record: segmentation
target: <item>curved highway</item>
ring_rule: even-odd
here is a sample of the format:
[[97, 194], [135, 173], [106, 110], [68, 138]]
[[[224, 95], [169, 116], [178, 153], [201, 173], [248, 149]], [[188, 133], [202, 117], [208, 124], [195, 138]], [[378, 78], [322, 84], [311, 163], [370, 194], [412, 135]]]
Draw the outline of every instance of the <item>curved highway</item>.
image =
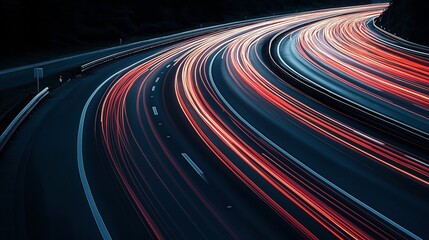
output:
[[[426, 223], [429, 216], [429, 169], [427, 141], [428, 129], [428, 51], [387, 35], [372, 24], [372, 20], [386, 7], [385, 3], [285, 15], [213, 32], [152, 49], [98, 68], [92, 74], [70, 82], [59, 88], [18, 133], [10, 147], [2, 155], [3, 165], [13, 158], [25, 159], [16, 170], [19, 174], [15, 209], [26, 208], [29, 212], [11, 211], [15, 218], [13, 227], [20, 237], [113, 238], [203, 239], [424, 239], [429, 237]], [[37, 224], [41, 219], [48, 224]]]
[[344, 15], [319, 21], [305, 27], [287, 31], [274, 38], [272, 44], [273, 59], [280, 66], [298, 76], [308, 87], [317, 89], [322, 98], [334, 98], [347, 108], [374, 120], [374, 124], [395, 135], [400, 132], [404, 133], [403, 139], [413, 141], [426, 147], [429, 140], [428, 110], [428, 82], [429, 60], [428, 49], [418, 45], [414, 46], [406, 42], [399, 42], [386, 34], [380, 33], [373, 21], [380, 13], [379, 11], [369, 11], [364, 14]]

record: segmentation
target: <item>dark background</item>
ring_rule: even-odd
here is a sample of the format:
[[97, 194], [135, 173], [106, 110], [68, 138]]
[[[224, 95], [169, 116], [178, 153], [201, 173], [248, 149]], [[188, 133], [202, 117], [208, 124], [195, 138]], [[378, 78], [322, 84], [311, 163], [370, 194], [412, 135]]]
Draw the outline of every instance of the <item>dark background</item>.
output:
[[384, 28], [388, 31], [413, 42], [429, 46], [429, 0], [392, 0], [387, 10], [383, 13], [379, 19], [378, 25]]
[[267, 15], [335, 6], [370, 3], [370, 0], [228, 0], [157, 0], [153, 1], [139, 0], [1, 0], [0, 13], [0, 27], [1, 31], [0, 68], [24, 64], [56, 57], [67, 54], [111, 46], [119, 44], [119, 37], [125, 43], [192, 28], [226, 22]]

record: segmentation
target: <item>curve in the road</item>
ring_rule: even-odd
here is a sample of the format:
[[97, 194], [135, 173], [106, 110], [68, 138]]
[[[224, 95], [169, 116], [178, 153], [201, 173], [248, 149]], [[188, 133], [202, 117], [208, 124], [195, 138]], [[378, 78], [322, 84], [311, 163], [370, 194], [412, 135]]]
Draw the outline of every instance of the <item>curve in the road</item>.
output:
[[[85, 121], [92, 121], [96, 130], [87, 135], [99, 140], [108, 162], [130, 203], [147, 231], [146, 236], [156, 238], [215, 238], [225, 236], [233, 238], [252, 237], [269, 217], [255, 210], [264, 205], [278, 217], [278, 223], [297, 236], [312, 239], [333, 237], [367, 239], [416, 239], [428, 235], [423, 222], [428, 216], [426, 191], [429, 185], [429, 169], [426, 150], [393, 139], [388, 135], [350, 117], [294, 86], [267, 63], [269, 59], [267, 45], [273, 39], [281, 39], [276, 46], [278, 59], [283, 60], [280, 64], [311, 81], [319, 81], [354, 101], [358, 98], [381, 101], [387, 109], [373, 107], [373, 111], [389, 115], [390, 111], [398, 113], [420, 131], [427, 133], [424, 123], [426, 107], [427, 64], [421, 56], [410, 55], [374, 39], [367, 23], [384, 8], [384, 4], [324, 10], [283, 17], [216, 32], [190, 39], [163, 48], [156, 54], [130, 65], [102, 83], [88, 100], [82, 113], [78, 139], [78, 159], [80, 175], [87, 199], [103, 237], [110, 237], [101, 216], [107, 209], [97, 210], [95, 202], [104, 199], [93, 199], [83, 165], [83, 126]], [[221, 199], [226, 196], [229, 201], [250, 195], [256, 199], [254, 204], [238, 204], [236, 214], [230, 214], [232, 204], [225, 210]], [[85, 112], [93, 97], [102, 88], [106, 88], [94, 119], [85, 119]], [[359, 99], [359, 104], [371, 109], [368, 102]], [[401, 98], [398, 103], [392, 104], [390, 98]]]
[[[361, 114], [367, 114], [377, 120], [373, 123], [379, 126], [385, 124], [390, 127], [393, 134], [405, 133], [402, 137], [410, 139], [426, 148], [429, 139], [428, 132], [428, 100], [429, 64], [428, 59], [420, 49], [412, 51], [408, 43], [398, 43], [394, 44], [385, 36], [370, 28], [373, 18], [379, 15], [381, 11], [375, 11], [362, 14], [340, 16], [316, 22], [308, 26], [282, 34], [273, 42], [276, 62], [282, 67], [296, 75], [312, 87], [323, 90], [321, 97], [326, 98], [335, 97], [346, 104], [357, 106], [352, 110], [361, 110]], [[396, 129], [405, 130], [398, 133]]]

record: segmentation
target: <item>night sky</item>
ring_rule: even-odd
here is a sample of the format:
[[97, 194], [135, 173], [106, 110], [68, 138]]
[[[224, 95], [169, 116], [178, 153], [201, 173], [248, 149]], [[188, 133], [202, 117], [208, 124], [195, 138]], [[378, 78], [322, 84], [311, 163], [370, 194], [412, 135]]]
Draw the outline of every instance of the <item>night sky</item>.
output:
[[368, 0], [327, 0], [323, 1], [311, 0], [209, 0], [202, 1], [194, 0], [165, 0], [151, 1], [125, 0], [76, 0], [72, 1], [60, 0], [44, 0], [40, 1], [28, 0], [6, 0], [1, 2], [0, 13], [0, 23], [3, 34], [2, 41], [6, 47], [1, 49], [0, 55], [7, 57], [9, 62], [18, 57], [23, 58], [39, 53], [54, 51], [61, 53], [71, 52], [75, 49], [84, 50], [117, 43], [121, 37], [124, 43], [163, 34], [206, 25], [272, 14], [300, 10], [333, 6], [367, 3], [372, 2]]

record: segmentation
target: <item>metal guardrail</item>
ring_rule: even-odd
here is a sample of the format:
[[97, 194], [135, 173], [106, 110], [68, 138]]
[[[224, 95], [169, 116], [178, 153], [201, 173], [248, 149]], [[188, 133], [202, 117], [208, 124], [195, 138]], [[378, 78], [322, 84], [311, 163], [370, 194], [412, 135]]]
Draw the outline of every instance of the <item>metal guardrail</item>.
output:
[[310, 80], [289, 68], [281, 65], [274, 50], [275, 41], [282, 35], [283, 35], [291, 32], [304, 25], [299, 25], [294, 28], [288, 29], [277, 34], [271, 39], [268, 45], [269, 62], [270, 62], [278, 74], [284, 74], [290, 84], [325, 103], [325, 104], [335, 106], [336, 109], [364, 122], [371, 123], [367, 125], [375, 127], [402, 141], [405, 140], [425, 149], [429, 149], [429, 133], [411, 126], [406, 123], [384, 115], [376, 111], [361, 105], [345, 97], [335, 93]]
[[46, 87], [33, 98], [18, 114], [8, 126], [2, 134], [1, 133], [0, 140], [0, 152], [1, 152], [6, 144], [19, 126], [40, 102], [42, 100], [49, 94], [49, 89], [50, 88]]
[[[122, 58], [144, 51], [161, 46], [164, 46], [173, 43], [189, 39], [196, 37], [201, 36], [210, 32], [223, 30], [232, 28], [234, 26], [230, 26], [234, 23], [230, 23], [228, 24], [224, 24], [216, 26], [208, 27], [203, 30], [181, 36], [177, 36], [167, 39], [158, 41], [154, 43], [149, 43], [136, 47], [102, 57], [87, 63], [83, 64], [80, 69], [82, 73], [87, 71], [93, 68], [111, 61]], [[268, 17], [250, 20], [241, 22], [234, 27], [242, 26], [253, 22], [260, 21]]]
[[279, 17], [279, 15], [275, 16], [263, 17], [241, 21], [229, 23], [207, 27], [203, 29], [197, 29], [181, 33], [187, 33], [189, 34], [179, 35], [175, 34], [171, 35], [168, 39], [158, 41], [154, 43], [149, 43], [133, 48], [129, 49], [106, 56], [81, 65], [81, 73], [85, 72], [93, 68], [111, 61], [121, 58], [144, 51], [150, 49], [165, 45], [200, 36], [215, 31], [220, 31], [233, 28], [245, 26], [245, 25], [277, 17]]
[[[158, 43], [154, 44], [149, 44], [134, 48], [126, 50], [106, 56], [87, 63], [82, 65], [81, 68], [81, 72], [83, 72], [87, 71], [92, 68], [96, 67], [105, 63], [121, 58], [147, 50], [153, 48], [182, 40], [184, 38], [178, 38], [180, 39], [175, 39], [167, 41], [162, 41]], [[188, 36], [185, 38], [189, 38], [192, 36]]]
[[398, 44], [394, 45], [393, 44], [387, 41], [382, 41], [390, 46], [392, 46], [398, 48], [400, 48], [409, 52], [427, 57], [429, 56], [429, 47], [427, 46], [416, 43], [410, 41], [400, 37], [387, 31], [376, 24], [376, 19], [372, 19], [370, 24], [378, 31], [382, 34], [386, 35], [406, 45], [407, 45], [407, 47], [396, 45]]
[[[268, 19], [277, 18], [287, 15], [293, 15], [297, 13], [288, 12], [290, 13], [284, 13], [277, 15], [268, 16], [251, 19], [242, 20], [223, 24], [206, 27], [202, 29], [196, 29], [180, 33], [185, 35], [174, 34], [167, 36], [169, 39], [161, 40], [162, 37], [158, 38], [161, 39], [155, 43], [149, 43], [133, 48], [129, 49], [106, 56], [81, 65], [81, 72], [83, 73], [93, 68], [108, 62], [121, 58], [143, 51], [153, 48], [188, 39], [199, 36], [216, 31], [219, 31], [234, 28], [245, 26], [254, 23], [264, 21]], [[316, 13], [321, 10], [314, 10], [312, 11], [307, 11], [307, 13]], [[342, 7], [343, 10], [350, 7]], [[133, 44], [139, 44], [138, 43], [131, 43]]]

